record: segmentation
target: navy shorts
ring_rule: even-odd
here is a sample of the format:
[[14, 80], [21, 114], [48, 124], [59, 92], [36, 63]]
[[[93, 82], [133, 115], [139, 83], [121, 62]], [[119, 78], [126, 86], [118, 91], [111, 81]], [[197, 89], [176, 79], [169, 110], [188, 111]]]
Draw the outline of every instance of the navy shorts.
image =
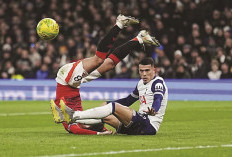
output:
[[150, 120], [149, 120], [147, 115], [142, 115], [134, 111], [131, 123], [127, 127], [122, 124], [119, 128], [118, 127], [117, 133], [131, 135], [155, 135], [156, 133], [156, 131], [154, 127], [150, 124]]

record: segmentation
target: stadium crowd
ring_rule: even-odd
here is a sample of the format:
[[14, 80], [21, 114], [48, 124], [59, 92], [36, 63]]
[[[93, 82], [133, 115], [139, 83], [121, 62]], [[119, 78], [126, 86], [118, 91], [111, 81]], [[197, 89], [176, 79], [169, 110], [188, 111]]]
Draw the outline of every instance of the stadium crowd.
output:
[[[102, 77], [107, 78], [139, 78], [137, 65], [140, 60], [146, 56], [152, 56], [157, 64], [157, 73], [165, 78], [169, 78], [186, 79], [190, 78], [207, 79], [221, 79], [232, 78], [232, 0], [126, 0], [51, 0], [0, 0], [0, 78], [10, 78], [14, 79], [33, 78], [40, 79], [55, 78], [59, 67], [69, 62], [94, 55], [96, 50], [96, 46], [100, 40], [115, 22], [117, 15], [121, 13], [126, 15], [130, 15], [140, 19], [141, 23], [139, 26], [128, 27], [118, 37], [113, 47], [117, 46], [131, 38], [142, 28], [149, 30], [160, 41], [161, 46], [157, 48], [151, 47], [147, 47], [143, 50], [134, 53], [126, 58], [119, 64], [115, 70], [107, 73]], [[44, 17], [50, 17], [56, 20], [60, 27], [60, 32], [57, 38], [49, 42], [43, 41], [36, 35], [36, 25]]]

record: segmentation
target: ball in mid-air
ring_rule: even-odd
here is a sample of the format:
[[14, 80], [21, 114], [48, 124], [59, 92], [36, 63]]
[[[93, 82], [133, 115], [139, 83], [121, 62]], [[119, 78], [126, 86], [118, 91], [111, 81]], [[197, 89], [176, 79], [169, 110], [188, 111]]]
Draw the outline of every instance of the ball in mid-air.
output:
[[37, 33], [41, 39], [46, 40], [51, 40], [53, 39], [58, 35], [59, 31], [59, 26], [55, 20], [50, 18], [45, 18], [43, 19], [38, 23], [37, 28]]

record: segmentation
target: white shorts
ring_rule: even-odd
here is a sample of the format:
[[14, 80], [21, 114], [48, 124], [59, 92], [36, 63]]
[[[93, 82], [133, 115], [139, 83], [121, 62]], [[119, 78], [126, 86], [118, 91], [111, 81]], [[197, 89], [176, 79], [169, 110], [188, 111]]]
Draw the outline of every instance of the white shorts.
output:
[[89, 74], [84, 70], [83, 65], [81, 60], [79, 60], [79, 61], [71, 63], [66, 64], [60, 68], [57, 74], [56, 81], [58, 83], [62, 85], [68, 85], [75, 88], [80, 88], [81, 80]]

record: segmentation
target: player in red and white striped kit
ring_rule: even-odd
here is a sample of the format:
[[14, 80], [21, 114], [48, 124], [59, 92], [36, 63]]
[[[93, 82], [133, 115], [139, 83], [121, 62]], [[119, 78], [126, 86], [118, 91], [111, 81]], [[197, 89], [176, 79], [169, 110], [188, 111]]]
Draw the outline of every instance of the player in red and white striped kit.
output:
[[56, 123], [63, 123], [64, 127], [68, 132], [76, 134], [109, 134], [112, 132], [108, 131], [98, 132], [87, 129], [83, 126], [75, 123], [69, 125], [63, 122], [63, 118], [60, 118], [59, 114], [60, 100], [64, 101], [66, 105], [76, 111], [78, 110], [82, 111], [83, 109], [81, 104], [81, 100], [79, 90], [81, 83], [88, 82], [99, 77], [104, 73], [112, 69], [123, 59], [130, 53], [134, 50], [141, 48], [141, 45], [146, 44], [151, 44], [156, 46], [160, 46], [158, 42], [155, 38], [150, 36], [146, 31], [141, 31], [138, 36], [122, 45], [116, 48], [112, 53], [108, 55], [109, 49], [109, 45], [113, 44], [115, 38], [121, 30], [129, 25], [134, 24], [138, 24], [139, 22], [136, 18], [128, 17], [123, 15], [119, 15], [115, 25], [106, 36], [102, 39], [98, 45], [97, 50], [95, 56], [64, 65], [58, 71], [56, 80], [57, 82], [56, 96], [55, 103], [51, 99], [51, 107], [53, 114], [54, 119]]

